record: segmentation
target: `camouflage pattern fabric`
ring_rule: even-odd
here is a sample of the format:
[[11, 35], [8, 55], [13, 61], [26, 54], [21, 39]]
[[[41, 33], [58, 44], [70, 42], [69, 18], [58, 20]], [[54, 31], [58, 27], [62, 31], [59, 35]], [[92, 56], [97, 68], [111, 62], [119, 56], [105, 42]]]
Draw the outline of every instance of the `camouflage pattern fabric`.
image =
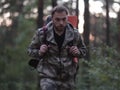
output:
[[[78, 34], [78, 30], [74, 30], [74, 28], [69, 24], [67, 24], [66, 29], [65, 35], [65, 39], [62, 46], [60, 51], [59, 51], [57, 43], [55, 41], [53, 31], [53, 25], [51, 21], [50, 23], [48, 23], [46, 27], [47, 27], [46, 36], [46, 41], [48, 42], [49, 48], [49, 49], [46, 54], [42, 57], [39, 56], [38, 51], [40, 46], [44, 43], [43, 40], [44, 37], [42, 28], [38, 29], [35, 34], [30, 45], [29, 46], [28, 50], [28, 54], [33, 58], [39, 59], [39, 63], [36, 69], [37, 69], [39, 75], [41, 79], [40, 78], [40, 82], [41, 90], [75, 90], [73, 89], [75, 86], [75, 77], [77, 72], [78, 64], [73, 61], [73, 56], [69, 54], [69, 48], [68, 48], [70, 43], [73, 42], [73, 45], [75, 45], [79, 48], [80, 54], [81, 55], [77, 56], [80, 60], [81, 57], [86, 55], [86, 48], [83, 42], [79, 33]], [[46, 89], [49, 87], [55, 87], [55, 89]], [[60, 88], [62, 89], [58, 89], [58, 87]]]
[[48, 78], [42, 78], [40, 81], [40, 86], [41, 90], [75, 90], [74, 83], [74, 81], [71, 81], [74, 79], [70, 79], [65, 81], [56, 80]]

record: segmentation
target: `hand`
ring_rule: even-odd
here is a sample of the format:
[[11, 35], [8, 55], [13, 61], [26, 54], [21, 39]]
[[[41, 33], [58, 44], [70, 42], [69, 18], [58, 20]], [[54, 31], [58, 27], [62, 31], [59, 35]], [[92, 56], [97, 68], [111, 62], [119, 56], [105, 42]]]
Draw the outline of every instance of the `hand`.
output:
[[48, 50], [48, 46], [45, 44], [44, 44], [40, 46], [39, 55], [41, 56], [45, 54]]
[[71, 46], [69, 50], [70, 54], [72, 54], [74, 56], [78, 56], [80, 53], [79, 48], [78, 50], [77, 46]]

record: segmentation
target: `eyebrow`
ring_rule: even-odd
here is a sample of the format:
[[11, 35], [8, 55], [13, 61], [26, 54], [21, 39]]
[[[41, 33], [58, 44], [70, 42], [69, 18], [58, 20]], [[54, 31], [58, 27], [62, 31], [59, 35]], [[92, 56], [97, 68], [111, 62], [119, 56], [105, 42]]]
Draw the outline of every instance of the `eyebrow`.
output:
[[60, 18], [57, 17], [54, 19], [59, 20], [63, 20], [68, 19], [66, 17]]

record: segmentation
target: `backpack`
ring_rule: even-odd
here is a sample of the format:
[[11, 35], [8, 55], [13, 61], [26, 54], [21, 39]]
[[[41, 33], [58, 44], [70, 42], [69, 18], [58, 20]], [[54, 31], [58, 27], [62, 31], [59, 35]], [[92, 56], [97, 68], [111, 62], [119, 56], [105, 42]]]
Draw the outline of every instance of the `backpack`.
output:
[[[74, 28], [76, 28], [78, 23], [77, 18], [77, 16], [68, 16], [68, 20], [70, 23], [70, 25]], [[42, 28], [43, 32], [44, 30], [44, 36], [43, 41], [46, 45], [47, 44], [46, 37], [46, 33], [47, 29], [46, 25], [51, 21], [51, 16], [48, 16], [46, 20], [45, 24]], [[28, 63], [29, 65], [30, 66], [36, 69], [39, 62], [39, 59], [33, 58], [31, 59], [30, 59]], [[78, 62], [78, 58], [76, 57], [74, 57], [73, 60], [76, 64]], [[71, 42], [70, 45], [71, 47], [73, 44], [73, 42]], [[76, 22], [75, 23], [75, 21], [76, 21]], [[74, 26], [72, 26], [72, 25], [73, 25]]]

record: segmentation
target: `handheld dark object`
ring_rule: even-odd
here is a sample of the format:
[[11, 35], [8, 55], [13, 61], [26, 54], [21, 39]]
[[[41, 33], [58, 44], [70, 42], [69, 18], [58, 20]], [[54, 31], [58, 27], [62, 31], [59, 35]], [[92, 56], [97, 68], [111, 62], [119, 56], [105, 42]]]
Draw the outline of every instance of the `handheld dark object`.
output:
[[39, 60], [37, 59], [30, 59], [30, 61], [28, 63], [31, 67], [36, 68], [39, 62]]

